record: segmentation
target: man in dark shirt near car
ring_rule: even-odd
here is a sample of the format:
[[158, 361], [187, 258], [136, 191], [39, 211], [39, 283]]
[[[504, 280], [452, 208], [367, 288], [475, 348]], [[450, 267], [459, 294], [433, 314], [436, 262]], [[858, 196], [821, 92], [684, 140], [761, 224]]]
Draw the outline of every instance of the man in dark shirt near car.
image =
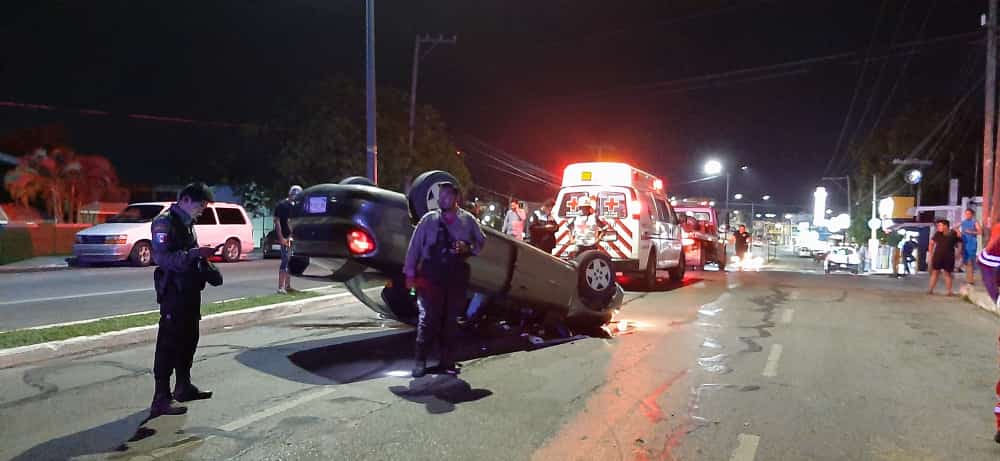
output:
[[733, 241], [735, 249], [735, 253], [739, 260], [738, 267], [742, 270], [747, 251], [750, 247], [752, 239], [751, 233], [747, 232], [746, 226], [741, 224], [736, 232], [733, 233], [731, 240]]
[[952, 286], [953, 282], [952, 272], [954, 271], [956, 250], [961, 243], [958, 234], [951, 230], [949, 221], [944, 219], [936, 221], [936, 232], [931, 240], [928, 252], [931, 257], [931, 262], [930, 266], [931, 274], [929, 285], [928, 294], [932, 294], [936, 286], [939, 274], [944, 274], [947, 293], [948, 296], [953, 296]]
[[281, 294], [285, 294], [290, 291], [294, 291], [290, 285], [290, 276], [288, 270], [290, 247], [291, 231], [289, 220], [294, 202], [303, 190], [301, 186], [295, 185], [290, 188], [287, 198], [279, 202], [276, 207], [274, 213], [274, 229], [277, 240], [281, 247], [281, 261], [279, 266], [278, 283], [277, 293]]

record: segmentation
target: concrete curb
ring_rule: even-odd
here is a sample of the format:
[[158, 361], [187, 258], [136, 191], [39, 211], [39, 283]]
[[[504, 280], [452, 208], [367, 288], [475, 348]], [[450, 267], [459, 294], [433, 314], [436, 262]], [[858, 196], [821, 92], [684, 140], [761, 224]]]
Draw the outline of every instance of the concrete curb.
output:
[[[0, 369], [29, 364], [61, 357], [78, 354], [99, 349], [110, 349], [155, 340], [158, 328], [157, 324], [96, 335], [68, 339], [13, 348], [0, 351]], [[247, 325], [293, 315], [307, 313], [357, 302], [351, 293], [345, 292], [235, 311], [205, 316], [200, 323], [200, 330], [202, 334], [227, 327]]]
[[1000, 316], [1000, 308], [996, 305], [985, 291], [977, 286], [965, 284], [960, 288], [959, 292], [971, 303], [978, 306], [982, 309], [995, 315]]
[[0, 266], [0, 274], [9, 274], [24, 273], [43, 272], [56, 271], [72, 269], [74, 267], [67, 265], [53, 265], [51, 266], [41, 266], [19, 267], [4, 267]]

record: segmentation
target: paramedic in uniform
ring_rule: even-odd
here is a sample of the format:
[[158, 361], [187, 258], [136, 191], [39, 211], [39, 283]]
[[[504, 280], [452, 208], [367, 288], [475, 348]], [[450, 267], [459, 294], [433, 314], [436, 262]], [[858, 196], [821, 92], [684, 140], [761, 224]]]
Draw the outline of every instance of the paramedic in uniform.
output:
[[579, 214], [572, 219], [570, 226], [572, 232], [571, 243], [576, 244], [576, 239], [579, 237], [591, 238], [598, 242], [609, 225], [595, 213], [592, 199], [588, 196], [582, 196], [578, 202], [577, 208]]
[[474, 216], [458, 207], [460, 192], [457, 186], [451, 183], [441, 183], [438, 200], [441, 208], [429, 212], [422, 217], [412, 235], [404, 265], [407, 288], [416, 288], [419, 312], [415, 353], [416, 362], [411, 376], [418, 377], [425, 375], [428, 352], [436, 341], [440, 344], [439, 369], [449, 373], [456, 373], [453, 355], [453, 338], [458, 327], [457, 318], [466, 312], [470, 269], [466, 258], [480, 253], [485, 243], [485, 235]]
[[[155, 389], [150, 411], [150, 419], [162, 415], [174, 415], [186, 413], [186, 407], [173, 405], [173, 399], [182, 402], [210, 398], [213, 393], [200, 390], [192, 384], [190, 372], [199, 337], [199, 327], [201, 298], [200, 293], [205, 284], [197, 266], [200, 261], [213, 255], [218, 249], [210, 247], [199, 247], [193, 225], [213, 199], [212, 191], [203, 182], [187, 185], [180, 193], [177, 201], [152, 221], [151, 228], [153, 257], [158, 266], [154, 276], [158, 302], [160, 306], [160, 317], [155, 349], [153, 371], [155, 382]], [[177, 374], [174, 392], [170, 392], [170, 379], [175, 369]]]

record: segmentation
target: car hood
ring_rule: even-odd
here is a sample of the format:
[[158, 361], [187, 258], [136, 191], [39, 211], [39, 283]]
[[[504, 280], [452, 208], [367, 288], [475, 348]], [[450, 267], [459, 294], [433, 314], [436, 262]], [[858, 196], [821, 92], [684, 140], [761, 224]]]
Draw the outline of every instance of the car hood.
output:
[[108, 235], [129, 234], [144, 230], [148, 233], [150, 229], [150, 223], [106, 223], [97, 225], [78, 232], [77, 235]]

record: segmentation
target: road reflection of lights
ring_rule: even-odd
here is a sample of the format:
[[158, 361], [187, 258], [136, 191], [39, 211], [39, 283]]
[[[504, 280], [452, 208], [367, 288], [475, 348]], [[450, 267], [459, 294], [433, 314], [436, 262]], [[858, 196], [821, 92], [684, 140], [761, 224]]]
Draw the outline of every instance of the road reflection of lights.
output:
[[410, 377], [412, 372], [408, 371], [394, 370], [395, 371], [390, 371], [386, 373], [387, 376], [398, 377]]
[[755, 271], [759, 271], [765, 264], [764, 258], [757, 256], [742, 259], [738, 256], [733, 256], [728, 266], [726, 266], [734, 270]]

